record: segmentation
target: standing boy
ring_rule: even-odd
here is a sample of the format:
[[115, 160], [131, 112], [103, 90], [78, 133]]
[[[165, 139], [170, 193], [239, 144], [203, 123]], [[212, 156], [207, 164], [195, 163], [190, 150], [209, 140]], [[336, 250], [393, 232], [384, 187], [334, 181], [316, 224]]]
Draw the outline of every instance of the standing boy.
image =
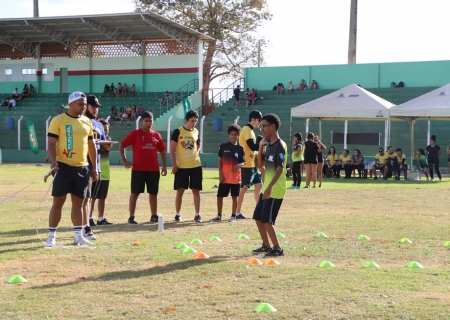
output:
[[184, 193], [187, 188], [191, 188], [193, 195], [195, 213], [194, 221], [201, 223], [202, 221], [200, 214], [200, 190], [202, 190], [202, 169], [199, 155], [200, 143], [198, 130], [195, 127], [198, 121], [198, 114], [195, 110], [191, 110], [186, 113], [185, 120], [185, 125], [174, 130], [171, 138], [170, 151], [170, 155], [173, 166], [172, 172], [175, 176], [173, 189], [177, 191], [176, 195], [175, 206], [176, 210], [175, 221], [180, 222], [182, 221], [180, 212], [182, 203], [182, 198]]
[[217, 221], [221, 221], [222, 216], [223, 200], [231, 191], [232, 203], [232, 217], [235, 216], [237, 205], [237, 199], [239, 195], [241, 178], [241, 166], [245, 164], [244, 151], [243, 147], [237, 143], [241, 128], [235, 124], [231, 124], [227, 129], [230, 140], [229, 142], [221, 144], [219, 150], [219, 158], [218, 162], [219, 174], [219, 178], [220, 182], [217, 195], [217, 216], [210, 220], [212, 222]]
[[[159, 189], [159, 182], [160, 176], [157, 152], [159, 151], [163, 165], [161, 172], [161, 176], [166, 176], [167, 172], [166, 163], [166, 149], [162, 137], [158, 132], [151, 130], [153, 122], [153, 114], [150, 112], [144, 112], [141, 117], [142, 124], [140, 129], [134, 130], [121, 141], [119, 150], [121, 158], [125, 168], [132, 168], [131, 183], [131, 191], [129, 201], [129, 211], [130, 215], [128, 221], [129, 224], [137, 224], [135, 217], [136, 204], [140, 193], [143, 193], [146, 185], [149, 195], [149, 199], [151, 214], [150, 222], [158, 222], [157, 209], [157, 196]], [[127, 146], [132, 146], [133, 156], [133, 162], [126, 160], [125, 149]]]
[[[258, 168], [265, 166], [264, 175], [264, 183], [259, 200], [254, 211], [253, 219], [255, 219], [263, 243], [260, 248], [253, 250], [254, 253], [265, 253], [265, 256], [282, 256], [284, 253], [279, 244], [275, 230], [274, 225], [286, 191], [286, 177], [287, 147], [284, 141], [279, 138], [278, 131], [281, 123], [278, 116], [270, 113], [263, 116], [261, 120], [261, 130], [264, 137], [259, 146]], [[271, 248], [269, 240], [273, 243], [273, 248]]]

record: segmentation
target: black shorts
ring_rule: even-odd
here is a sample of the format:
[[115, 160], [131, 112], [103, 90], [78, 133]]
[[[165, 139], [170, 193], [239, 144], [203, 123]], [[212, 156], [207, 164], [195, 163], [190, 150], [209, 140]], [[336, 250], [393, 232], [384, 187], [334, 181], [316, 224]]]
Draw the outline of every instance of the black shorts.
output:
[[261, 221], [263, 223], [270, 223], [275, 226], [275, 221], [282, 203], [283, 199], [277, 199], [271, 198], [262, 200], [262, 194], [260, 194], [259, 200], [254, 210], [253, 219]]
[[375, 167], [375, 169], [381, 170], [384, 169], [384, 165], [382, 164], [376, 164]]
[[101, 175], [99, 172], [98, 176], [98, 180], [94, 182], [91, 175], [89, 177], [89, 181], [87, 195], [88, 198], [95, 198], [95, 197], [98, 192], [98, 188], [100, 187]]
[[319, 156], [318, 154], [317, 161], [319, 163], [323, 163], [323, 158], [321, 154]]
[[231, 190], [231, 196], [234, 197], [238, 197], [240, 192], [240, 185], [238, 184], [232, 184], [220, 183], [218, 189], [217, 197], [228, 197], [228, 195], [230, 192]]
[[181, 189], [189, 189], [187, 188], [193, 189], [202, 190], [202, 166], [194, 168], [184, 168], [180, 169], [175, 173], [174, 186], [174, 190]]
[[240, 100], [240, 96], [235, 96], [236, 103], [237, 102], [241, 101]]
[[131, 181], [131, 194], [139, 194], [145, 192], [145, 185], [147, 189], [147, 193], [152, 194], [158, 194], [159, 188], [160, 171], [144, 171], [132, 170]]
[[307, 158], [305, 156], [303, 163], [306, 164], [317, 164], [318, 162], [317, 156], [316, 158], [311, 157]]
[[90, 172], [88, 166], [76, 167], [71, 166], [61, 162], [58, 162], [59, 170], [53, 180], [52, 196], [64, 196], [70, 193], [78, 197], [83, 199], [87, 197], [88, 190], [89, 184]]
[[261, 173], [255, 168], [241, 168], [241, 188], [245, 187], [250, 188], [252, 185], [261, 184], [262, 180], [261, 177]]
[[93, 193], [93, 198], [98, 199], [106, 199], [107, 197], [109, 186], [109, 180], [102, 180], [98, 182], [100, 183], [96, 183], [98, 186], [96, 193]]

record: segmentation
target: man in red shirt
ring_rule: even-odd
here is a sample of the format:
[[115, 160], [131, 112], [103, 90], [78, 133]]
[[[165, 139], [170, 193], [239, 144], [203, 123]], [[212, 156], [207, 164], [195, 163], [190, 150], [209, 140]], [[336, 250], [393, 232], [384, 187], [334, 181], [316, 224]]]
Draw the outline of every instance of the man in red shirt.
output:
[[[135, 213], [137, 200], [140, 194], [143, 193], [146, 185], [149, 195], [149, 199], [151, 214], [150, 222], [158, 222], [157, 209], [157, 196], [159, 187], [160, 171], [157, 153], [159, 151], [163, 165], [161, 172], [161, 176], [166, 176], [167, 172], [166, 163], [166, 149], [162, 137], [158, 132], [151, 130], [153, 122], [153, 114], [150, 112], [145, 112], [141, 115], [142, 123], [141, 128], [133, 131], [129, 134], [121, 141], [119, 150], [121, 158], [125, 168], [132, 168], [131, 185], [131, 192], [129, 200], [129, 208], [130, 216], [128, 220], [128, 224], [138, 224], [135, 220]], [[132, 145], [133, 155], [133, 162], [127, 160], [125, 154], [125, 148]]]

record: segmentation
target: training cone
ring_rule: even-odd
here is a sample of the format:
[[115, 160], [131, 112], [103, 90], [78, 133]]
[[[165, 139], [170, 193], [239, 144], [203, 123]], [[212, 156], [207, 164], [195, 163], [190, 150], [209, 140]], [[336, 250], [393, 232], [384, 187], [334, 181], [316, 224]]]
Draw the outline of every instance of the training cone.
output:
[[450, 241], [446, 241], [443, 245], [445, 247], [449, 247], [450, 245]]
[[251, 258], [247, 260], [247, 263], [250, 264], [260, 265], [264, 264], [258, 259], [256, 258]]
[[180, 243], [175, 247], [178, 249], [182, 249], [189, 248], [189, 246], [185, 243]]
[[380, 267], [376, 262], [372, 261], [367, 261], [369, 262], [364, 263], [362, 267], [367, 268], [380, 268]]
[[325, 260], [321, 262], [318, 265], [318, 267], [323, 268], [331, 267], [335, 267], [336, 266], [332, 263], [328, 261]]
[[194, 256], [195, 259], [208, 259], [209, 257], [208, 255], [203, 252], [197, 252]]
[[285, 238], [286, 237], [283, 233], [279, 232], [276, 233], [276, 234], [278, 238]]
[[202, 244], [203, 242], [199, 239], [195, 239], [191, 240], [190, 244]]
[[237, 239], [247, 240], [250, 238], [248, 236], [244, 234], [239, 234], [241, 235], [238, 235]]
[[267, 303], [262, 303], [255, 307], [253, 311], [258, 312], [277, 312], [277, 309], [275, 308], [271, 305]]
[[315, 237], [318, 238], [327, 238], [327, 235], [322, 232], [319, 232], [315, 234]]
[[368, 236], [364, 235], [360, 235], [356, 238], [359, 240], [370, 240], [370, 238]]
[[407, 238], [403, 238], [401, 239], [397, 242], [402, 243], [408, 243], [409, 244], [413, 242]]
[[210, 241], [214, 241], [221, 242], [222, 240], [217, 236], [213, 236], [208, 240]]
[[194, 254], [198, 252], [194, 249], [189, 247], [184, 249], [183, 248], [182, 253], [188, 254], [186, 253], [189, 253]]
[[408, 262], [405, 266], [405, 267], [412, 268], [423, 268], [423, 266], [419, 263], [415, 261], [412, 261]]
[[264, 263], [264, 265], [280, 265], [280, 263], [276, 260], [272, 258], [267, 260]]
[[27, 280], [20, 275], [13, 275], [8, 281], [9, 284], [21, 283], [28, 282]]

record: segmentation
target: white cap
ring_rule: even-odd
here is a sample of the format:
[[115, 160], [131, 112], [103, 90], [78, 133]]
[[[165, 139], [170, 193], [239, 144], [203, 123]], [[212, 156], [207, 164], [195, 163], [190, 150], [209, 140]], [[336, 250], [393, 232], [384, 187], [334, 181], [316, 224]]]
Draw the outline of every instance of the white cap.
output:
[[68, 98], [68, 104], [69, 104], [80, 99], [86, 99], [86, 97], [83, 92], [74, 92], [70, 94]]

